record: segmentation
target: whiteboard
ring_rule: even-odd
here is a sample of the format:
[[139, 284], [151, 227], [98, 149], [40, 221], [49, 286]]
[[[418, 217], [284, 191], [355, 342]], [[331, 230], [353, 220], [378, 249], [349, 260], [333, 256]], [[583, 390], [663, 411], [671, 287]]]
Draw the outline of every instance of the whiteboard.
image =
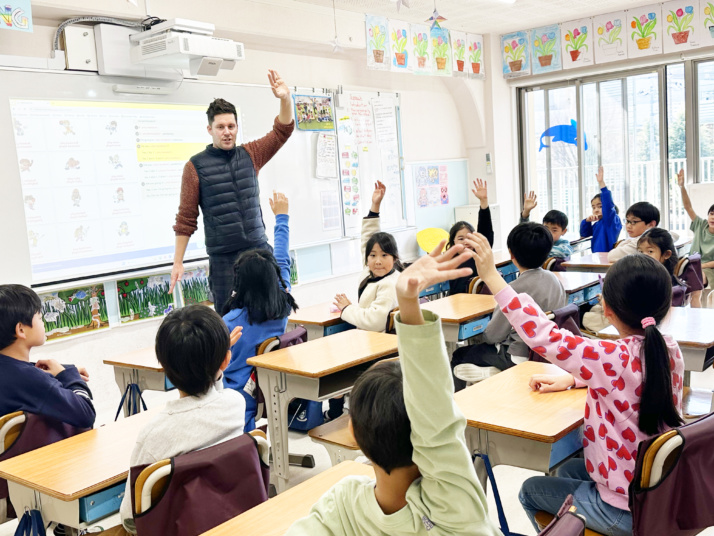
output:
[[[243, 143], [261, 137], [270, 131], [280, 105], [267, 86], [244, 85], [187, 80], [171, 95], [143, 95], [113, 94], [112, 85], [123, 81], [110, 77], [101, 77], [93, 73], [47, 72], [9, 69], [0, 71], [0, 157], [6, 164], [2, 180], [3, 194], [0, 198], [0, 212], [7, 228], [15, 231], [0, 239], [3, 257], [13, 261], [0, 268], [0, 281], [17, 281], [43, 283], [65, 279], [47, 274], [42, 277], [31, 277], [30, 240], [25, 219], [25, 205], [20, 178], [21, 166], [15, 144], [15, 131], [10, 112], [10, 99], [29, 99], [186, 105], [207, 106], [215, 97], [222, 97], [239, 107]], [[290, 199], [291, 215], [291, 248], [338, 239], [343, 236], [343, 226], [328, 220], [328, 229], [319, 207], [339, 199], [339, 184], [337, 179], [317, 179], [315, 175], [317, 134], [295, 131], [286, 144], [260, 172], [261, 203], [268, 236], [272, 237], [273, 216], [267, 200], [273, 189], [285, 192]], [[157, 214], [157, 226], [173, 227], [178, 201], [177, 196], [174, 209]], [[113, 272], [146, 267], [140, 259], [123, 266], [115, 266]], [[101, 275], [89, 272], [79, 262], [72, 275], [77, 278]], [[166, 246], [170, 262], [173, 249], [173, 236], [169, 231], [170, 241]], [[200, 243], [204, 240], [200, 229], [191, 240]], [[176, 189], [180, 183], [180, 175], [176, 175], [174, 183], [166, 186]], [[57, 170], [48, 169], [47, 178], [54, 179]], [[210, 136], [205, 132], [205, 144], [211, 143]], [[200, 246], [192, 256], [202, 255]]]

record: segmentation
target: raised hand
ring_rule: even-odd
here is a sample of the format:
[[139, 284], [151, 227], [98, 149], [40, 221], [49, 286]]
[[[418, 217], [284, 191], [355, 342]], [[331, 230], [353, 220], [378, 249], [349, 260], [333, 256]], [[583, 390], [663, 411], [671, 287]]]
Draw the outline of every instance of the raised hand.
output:
[[239, 341], [242, 336], [242, 334], [243, 326], [237, 326], [231, 331], [230, 336], [230, 347], [232, 347]]
[[686, 186], [686, 182], [684, 168], [683, 168], [681, 169], [680, 169], [677, 176], [678, 184], [680, 188], [685, 188]]
[[470, 275], [473, 271], [469, 268], [457, 268], [471, 256], [469, 252], [464, 251], [463, 245], [456, 245], [442, 253], [446, 241], [442, 240], [436, 248], [429, 254], [420, 258], [403, 271], [397, 281], [396, 290], [398, 299], [416, 299], [421, 291], [437, 283]]
[[290, 90], [286, 84], [280, 76], [275, 70], [268, 70], [268, 77], [273, 93], [276, 97], [281, 99], [285, 99], [289, 98], [291, 94]]
[[284, 194], [279, 192], [273, 191], [273, 196], [269, 200], [270, 205], [271, 209], [276, 216], [280, 214], [288, 214], [289, 204], [287, 196]]
[[600, 166], [596, 175], [597, 182], [600, 189], [605, 188], [606, 186], [604, 179], [604, 167]]
[[525, 195], [524, 200], [524, 204], [522, 214], [523, 218], [528, 218], [531, 212], [537, 205], [537, 196], [534, 191], [530, 191]]
[[479, 178], [473, 182], [473, 187], [471, 191], [477, 199], [479, 199], [482, 208], [488, 208], [488, 201], [487, 182]]
[[464, 241], [464, 243], [473, 249], [472, 255], [475, 261], [477, 272], [494, 295], [507, 285], [496, 268], [492, 249], [486, 237], [478, 233], [469, 233]]
[[386, 186], [380, 181], [375, 182], [375, 188], [372, 197], [372, 206], [371, 208], [372, 212], [379, 212], [381, 203], [385, 196], [386, 192]]

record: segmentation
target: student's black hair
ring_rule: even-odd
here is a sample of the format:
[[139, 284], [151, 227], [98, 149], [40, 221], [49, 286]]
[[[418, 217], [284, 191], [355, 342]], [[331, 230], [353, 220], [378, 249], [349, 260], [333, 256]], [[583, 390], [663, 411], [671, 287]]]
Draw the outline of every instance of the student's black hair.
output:
[[38, 295], [32, 290], [24, 285], [14, 284], [5, 284], [0, 286], [0, 350], [4, 349], [13, 344], [16, 339], [16, 327], [18, 323], [28, 326], [32, 326], [34, 315], [41, 311], [42, 304]]
[[230, 347], [229, 333], [227, 327], [220, 316], [210, 308], [202, 305], [191, 305], [170, 312], [163, 321], [158, 330], [155, 342], [155, 350], [158, 361], [164, 369], [167, 377], [179, 390], [191, 396], [198, 396], [206, 393], [214, 383], [221, 365], [225, 359]]
[[543, 225], [532, 222], [526, 222], [518, 225], [513, 228], [509, 234], [507, 240], [507, 247], [519, 265], [526, 269], [533, 269], [542, 266], [548, 257], [553, 245], [553, 237], [549, 230]]
[[[591, 199], [591, 205], [594, 200], [599, 199], [601, 200], [601, 195], [602, 194], [598, 193]], [[613, 203], [613, 206], [615, 210], [616, 214], [619, 214], [619, 209], [616, 204]]]
[[709, 214], [714, 213], [714, 203], [709, 209], [707, 212], [707, 214]]
[[472, 224], [466, 221], [459, 221], [454, 224], [451, 228], [449, 234], [449, 240], [447, 244], [446, 249], [452, 248], [455, 244], [455, 240], [456, 234], [464, 228], [468, 229], [469, 233], [474, 233], [475, 230]]
[[612, 265], [604, 282], [602, 295], [605, 302], [620, 321], [635, 333], [645, 333], [641, 356], [631, 356], [631, 358], [639, 357], [644, 361], [642, 391], [638, 427], [644, 433], [650, 435], [658, 434], [667, 428], [676, 427], [684, 423], [673, 401], [672, 374], [667, 344], [656, 326], [649, 326], [643, 330], [642, 323], [643, 318], [652, 317], [658, 325], [670, 311], [672, 296], [672, 284], [670, 275], [661, 263], [643, 254], [637, 253], [625, 257]]
[[231, 103], [221, 98], [217, 98], [210, 104], [208, 108], [206, 113], [209, 125], [213, 125], [212, 124], [216, 115], [225, 114], [229, 113], [234, 115], [237, 121], [237, 114], [235, 106]]
[[655, 225], [659, 225], [660, 219], [660, 213], [659, 209], [649, 202], [637, 202], [629, 207], [626, 213], [626, 217], [632, 215], [642, 220], [646, 225], [654, 221]]
[[686, 285], [675, 276], [674, 271], [679, 259], [672, 235], [667, 230], [657, 227], [647, 230], [639, 239], [637, 243], [638, 247], [643, 244], [649, 243], [657, 247], [663, 255], [667, 251], [671, 252], [671, 256], [662, 263], [671, 276], [673, 284]]
[[355, 440], [364, 454], [374, 463], [390, 474], [393, 469], [412, 465], [413, 446], [410, 439], [411, 427], [403, 396], [403, 380], [401, 368], [397, 361], [385, 361], [372, 366], [356, 381], [350, 397], [350, 414]]
[[558, 225], [563, 230], [567, 229], [568, 225], [568, 218], [566, 214], [558, 210], [551, 210], [547, 212], [543, 218], [543, 224], [549, 223], [551, 224]]
[[249, 323], [254, 324], [285, 318], [293, 311], [297, 310], [298, 306], [292, 294], [287, 292], [288, 286], [281, 275], [279, 266], [274, 256], [270, 251], [263, 249], [251, 249], [240, 254], [234, 265], [234, 281], [231, 296], [226, 303], [223, 310], [224, 315], [234, 309], [240, 308], [246, 310]]
[[[366, 245], [364, 264], [368, 264], [369, 255], [375, 244], [379, 245], [382, 251], [390, 255], [394, 258], [394, 268], [398, 271], [403, 271], [404, 267], [401, 262], [399, 257], [398, 248], [395, 238], [390, 233], [382, 232], [377, 232], [371, 236]], [[371, 274], [360, 282], [358, 289], [358, 295], [361, 295], [364, 289], [373, 277], [373, 275]]]

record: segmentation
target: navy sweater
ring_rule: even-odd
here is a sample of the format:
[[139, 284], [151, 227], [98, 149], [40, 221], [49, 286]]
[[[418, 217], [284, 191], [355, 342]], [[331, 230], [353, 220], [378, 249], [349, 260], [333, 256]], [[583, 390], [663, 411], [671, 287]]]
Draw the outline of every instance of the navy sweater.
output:
[[91, 400], [91, 392], [86, 383], [82, 380], [76, 367], [67, 365], [64, 370], [55, 377], [35, 367], [33, 363], [21, 361], [0, 353], [0, 416], [17, 411], [24, 411], [38, 415], [50, 417], [78, 428], [93, 428], [96, 413]]

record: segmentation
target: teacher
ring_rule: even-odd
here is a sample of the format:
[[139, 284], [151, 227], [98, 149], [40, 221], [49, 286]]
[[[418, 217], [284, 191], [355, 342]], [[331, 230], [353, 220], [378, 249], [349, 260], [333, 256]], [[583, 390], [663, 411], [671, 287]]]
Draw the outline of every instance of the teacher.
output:
[[203, 216], [206, 248], [209, 256], [209, 284], [216, 312], [221, 314], [233, 284], [233, 266], [238, 256], [245, 250], [256, 248], [270, 249], [265, 231], [259, 197], [258, 172], [286, 142], [294, 129], [293, 110], [290, 90], [276, 71], [270, 70], [268, 76], [273, 93], [280, 101], [280, 111], [274, 122], [272, 131], [260, 139], [236, 146], [238, 127], [235, 106], [220, 98], [213, 101], [207, 109], [208, 125], [207, 130], [214, 140], [205, 150], [191, 157], [184, 167], [181, 186], [180, 203], [174, 228], [176, 236], [174, 260], [169, 294], [184, 274], [183, 260], [190, 236], [196, 231], [199, 205]]

